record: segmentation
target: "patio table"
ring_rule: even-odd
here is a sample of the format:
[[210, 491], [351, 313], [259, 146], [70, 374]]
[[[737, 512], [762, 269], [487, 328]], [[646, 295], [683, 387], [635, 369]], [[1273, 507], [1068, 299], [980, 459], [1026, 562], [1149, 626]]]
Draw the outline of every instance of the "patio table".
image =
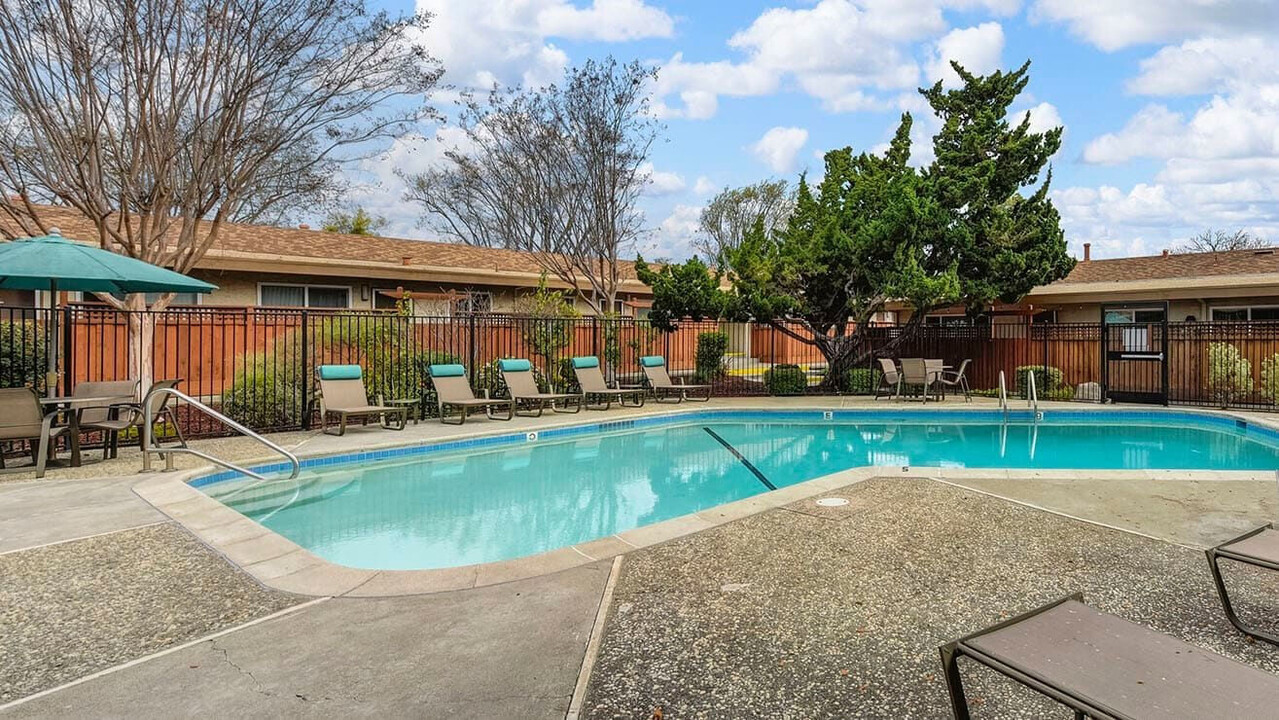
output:
[[82, 463], [80, 448], [80, 415], [82, 410], [89, 407], [108, 407], [118, 404], [132, 403], [136, 401], [133, 395], [117, 395], [113, 396], [55, 396], [40, 398], [41, 405], [49, 409], [49, 412], [65, 412], [67, 416], [70, 452], [69, 463], [71, 467], [80, 467]]

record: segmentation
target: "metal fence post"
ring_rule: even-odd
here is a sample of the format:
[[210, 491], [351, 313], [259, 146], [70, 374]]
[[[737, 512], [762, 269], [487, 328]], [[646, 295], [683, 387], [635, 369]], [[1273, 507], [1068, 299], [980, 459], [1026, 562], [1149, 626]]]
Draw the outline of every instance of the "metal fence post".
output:
[[301, 375], [300, 379], [301, 394], [300, 401], [302, 405], [301, 410], [301, 422], [303, 430], [309, 430], [311, 426], [311, 411], [310, 390], [308, 381], [310, 373], [309, 352], [310, 339], [309, 335], [308, 312], [304, 308], [301, 312], [300, 369]]
[[470, 382], [474, 385], [478, 376], [477, 375], [476, 363], [478, 358], [478, 350], [476, 340], [476, 335], [477, 323], [476, 314], [472, 312], [468, 314], [469, 320], [468, 324], [469, 332], [469, 361], [468, 365], [470, 374]]
[[74, 365], [74, 331], [72, 325], [72, 308], [68, 306], [62, 306], [63, 318], [62, 337], [63, 366], [62, 393], [70, 395], [73, 389]]

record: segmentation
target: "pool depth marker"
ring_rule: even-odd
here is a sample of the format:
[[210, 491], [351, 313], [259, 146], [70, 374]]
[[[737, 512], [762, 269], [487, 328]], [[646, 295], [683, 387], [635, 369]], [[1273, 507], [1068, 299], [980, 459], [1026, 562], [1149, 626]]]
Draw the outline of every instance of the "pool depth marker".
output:
[[734, 447], [709, 427], [703, 427], [703, 430], [722, 445], [738, 459], [749, 471], [753, 473], [760, 482], [770, 490], [777, 490], [776, 486], [757, 468]]

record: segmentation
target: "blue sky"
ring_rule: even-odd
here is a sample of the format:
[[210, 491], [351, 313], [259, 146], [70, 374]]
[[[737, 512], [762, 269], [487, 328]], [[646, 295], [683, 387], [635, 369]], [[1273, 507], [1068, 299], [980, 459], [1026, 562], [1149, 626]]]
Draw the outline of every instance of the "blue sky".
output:
[[[1279, 240], [1279, 7], [1274, 0], [824, 0], [801, 2], [665, 2], [661, 0], [416, 0], [380, 0], [391, 11], [427, 10], [436, 16], [424, 42], [445, 65], [445, 82], [462, 87], [545, 82], [560, 77], [565, 66], [603, 55], [647, 61], [660, 69], [653, 102], [666, 125], [665, 137], [653, 153], [653, 183], [643, 205], [652, 232], [637, 248], [648, 256], [686, 257], [699, 210], [718, 189], [772, 177], [795, 178], [804, 170], [821, 175], [821, 152], [840, 146], [874, 150], [889, 138], [903, 109], [916, 115], [915, 161], [926, 162], [933, 122], [915, 89], [942, 77], [950, 57], [982, 73], [1032, 60], [1031, 82], [1017, 112], [1031, 112], [1032, 124], [1066, 127], [1064, 147], [1054, 159], [1054, 195], [1072, 251], [1091, 241], [1094, 257], [1154, 254], [1209, 226], [1248, 230]], [[392, 169], [417, 170], [439, 161], [441, 150], [458, 138], [451, 128], [428, 125], [351, 174], [361, 184], [350, 198], [389, 218], [391, 235], [427, 238]], [[451, 99], [442, 93], [433, 102], [447, 113]]]

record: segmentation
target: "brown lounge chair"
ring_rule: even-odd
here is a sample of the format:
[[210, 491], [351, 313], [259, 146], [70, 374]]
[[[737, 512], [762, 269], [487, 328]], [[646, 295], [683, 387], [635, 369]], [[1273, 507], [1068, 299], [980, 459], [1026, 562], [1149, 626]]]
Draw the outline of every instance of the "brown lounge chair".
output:
[[[682, 377], [680, 383], [673, 382], [667, 371], [665, 360], [662, 356], [642, 356], [639, 361], [649, 387], [653, 391], [656, 402], [664, 402], [666, 398], [675, 397], [677, 403], [685, 400], [710, 401], [712, 386], [708, 384], [700, 384], [696, 385], [684, 384]], [[690, 393], [699, 394], [700, 397], [690, 397]]]
[[602, 410], [608, 410], [615, 399], [623, 406], [641, 407], [644, 403], [645, 390], [641, 388], [609, 388], [600, 369], [598, 358], [591, 356], [573, 357], [571, 363], [587, 408]]
[[1219, 560], [1225, 559], [1274, 571], [1279, 571], [1279, 531], [1274, 530], [1270, 523], [1206, 551], [1211, 572], [1225, 613], [1230, 623], [1247, 635], [1279, 646], [1279, 636], [1265, 630], [1241, 622], [1234, 610], [1219, 567]]
[[[321, 429], [325, 434], [344, 435], [348, 420], [352, 418], [359, 418], [366, 422], [370, 417], [377, 417], [382, 428], [387, 429], [402, 430], [406, 427], [408, 408], [369, 404], [362, 377], [362, 368], [358, 365], [322, 365], [317, 370], [320, 402]], [[338, 428], [336, 433], [329, 432], [328, 425], [330, 415], [338, 416]], [[388, 417], [398, 418], [398, 424], [394, 426], [388, 422]]]
[[[441, 423], [461, 425], [465, 423], [469, 410], [481, 407], [488, 418], [508, 421], [513, 419], [515, 400], [489, 399], [487, 389], [484, 398], [477, 398], [470, 387], [465, 368], [459, 364], [438, 364], [429, 366], [429, 373], [436, 391]], [[457, 422], [448, 421], [448, 412], [451, 407], [460, 411]], [[494, 408], [505, 408], [506, 412], [504, 417], [493, 414]]]
[[[52, 426], [57, 413], [46, 414], [35, 391], [29, 388], [0, 389], [0, 441], [30, 440], [33, 460], [37, 478], [44, 478], [46, 464], [54, 439], [68, 430], [65, 426]], [[0, 452], [0, 468], [4, 467], [3, 452]]]
[[964, 720], [970, 717], [957, 661], [965, 656], [1013, 679], [1074, 710], [1076, 718], [1272, 718], [1279, 704], [1279, 676], [1233, 660], [1083, 604], [1081, 595], [1076, 594], [941, 647], [941, 656], [955, 719]]
[[[515, 413], [539, 418], [548, 405], [556, 413], [579, 413], [582, 405], [582, 396], [577, 394], [557, 393], [544, 393], [540, 391], [533, 373], [531, 363], [526, 359], [503, 359], [497, 362], [511, 399], [515, 404]], [[535, 415], [531, 410], [520, 410], [520, 405], [529, 406], [536, 409]]]

